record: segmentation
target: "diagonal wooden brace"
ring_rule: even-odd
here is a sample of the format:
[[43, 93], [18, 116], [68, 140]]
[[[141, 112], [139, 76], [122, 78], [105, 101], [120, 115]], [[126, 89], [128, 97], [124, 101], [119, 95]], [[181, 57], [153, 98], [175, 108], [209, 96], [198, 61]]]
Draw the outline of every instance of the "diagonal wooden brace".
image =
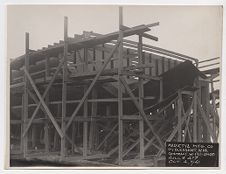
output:
[[[43, 100], [45, 98], [54, 81], [57, 75], [61, 69], [61, 68], [63, 65], [65, 61], [64, 58], [59, 65], [58, 66], [58, 67], [55, 72], [45, 91], [44, 90], [44, 94], [42, 96]], [[31, 118], [25, 130], [24, 131], [22, 136], [24, 137], [29, 129], [39, 109], [41, 105], [41, 102], [39, 102], [31, 117]]]
[[[184, 115], [181, 120], [181, 125], [183, 125], [189, 115], [189, 114], [191, 111], [194, 100], [193, 99], [192, 103], [189, 108]], [[179, 130], [179, 126], [177, 123], [177, 125], [174, 129], [170, 135], [167, 139], [166, 142], [168, 142], [172, 140], [178, 131]]]
[[83, 104], [87, 97], [91, 91], [96, 82], [100, 76], [102, 72], [105, 68], [111, 59], [111, 58], [119, 45], [121, 41], [118, 39], [117, 43], [115, 45], [106, 61], [104, 63], [100, 70], [95, 77], [89, 87], [81, 100], [79, 104], [74, 111], [71, 116], [70, 119], [67, 124], [65, 128], [65, 132], [68, 129], [76, 115]]
[[[36, 104], [39, 104], [39, 101], [37, 97], [28, 89], [27, 90], [27, 91], [29, 95]], [[41, 105], [41, 109], [44, 113], [46, 111], [44, 109]]]
[[200, 112], [205, 124], [206, 124], [207, 128], [208, 131], [212, 138], [214, 143], [218, 142], [217, 141], [217, 138], [215, 133], [213, 131], [210, 125], [209, 119], [208, 121], [206, 114], [205, 113], [205, 112], [201, 106], [201, 103], [199, 98], [197, 98], [198, 104], [198, 108], [200, 111]]
[[99, 149], [110, 136], [115, 130], [118, 126], [118, 125], [117, 123], [105, 137], [103, 141], [98, 145], [97, 150], [99, 150]]
[[31, 77], [26, 69], [24, 69], [24, 71], [32, 86], [41, 103], [44, 108], [46, 113], [52, 122], [53, 124], [60, 136], [62, 139], [64, 136], [64, 135], [56, 121], [53, 116], [48, 107], [45, 103], [35, 84]]
[[141, 116], [147, 124], [151, 131], [158, 141], [159, 143], [162, 147], [165, 152], [165, 146], [158, 134], [156, 133], [153, 127], [147, 118], [147, 117], [143, 110], [141, 109], [139, 104], [137, 100], [136, 99], [136, 98], [127, 84], [124, 78], [122, 77], [120, 77], [120, 80], [130, 96], [135, 105], [139, 111]]
[[[136, 141], [137, 142], [135, 142], [130, 146], [129, 146], [123, 154], [122, 157], [125, 157], [135, 146], [139, 144], [139, 139], [140, 141], [139, 137]], [[147, 136], [151, 131], [152, 130], [148, 129], [144, 132], [144, 136]], [[155, 127], [158, 123], [157, 121], [153, 126]], [[155, 139], [155, 137], [152, 138]]]

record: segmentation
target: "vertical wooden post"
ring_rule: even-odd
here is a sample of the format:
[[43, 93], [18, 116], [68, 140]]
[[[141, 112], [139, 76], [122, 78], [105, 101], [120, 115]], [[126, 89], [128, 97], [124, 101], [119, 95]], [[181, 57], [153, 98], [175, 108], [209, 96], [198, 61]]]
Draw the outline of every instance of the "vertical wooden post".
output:
[[32, 135], [31, 139], [32, 145], [32, 149], [34, 149], [36, 145], [36, 140], [37, 136], [36, 138], [36, 133], [37, 127], [36, 129], [36, 125], [35, 123], [32, 127]]
[[[103, 60], [102, 65], [104, 64], [105, 56], [105, 51], [102, 51], [102, 62]], [[102, 45], [104, 49], [105, 45], [105, 44]]]
[[[140, 159], [143, 159], [144, 157], [144, 122], [142, 118], [140, 121], [139, 119], [139, 129], [140, 145]], [[143, 108], [143, 100], [144, 94], [143, 83], [143, 79], [141, 78], [139, 78], [139, 103], [142, 110]], [[140, 34], [139, 36], [138, 49], [138, 53], [139, 63], [140, 65], [143, 64], [142, 59], [143, 61], [142, 57], [143, 53], [142, 55], [142, 37]]]
[[[216, 102], [216, 99], [213, 93], [214, 91], [214, 89], [213, 80], [211, 76], [211, 85], [210, 83], [211, 87], [212, 101], [213, 112], [214, 111], [216, 110], [216, 104], [215, 106]], [[215, 115], [216, 114], [212, 115], [213, 119], [213, 131], [216, 136], [217, 136], [216, 127], [216, 119]]]
[[[83, 156], [85, 157], [87, 156], [88, 144], [88, 124], [87, 120], [83, 122]], [[87, 48], [84, 48], [84, 71], [87, 72], [88, 70], [88, 58], [87, 53], [88, 55], [87, 50], [88, 52]], [[84, 112], [84, 118], [87, 118], [88, 116], [88, 104], [87, 97], [84, 102], [84, 106], [83, 110], [84, 108], [83, 114]], [[85, 94], [88, 88], [85, 84], [84, 89], [84, 94]]]
[[45, 63], [45, 79], [46, 81], [49, 76], [50, 72], [49, 61], [49, 57], [48, 56], [44, 57], [46, 58]]
[[[48, 120], [44, 123], [44, 134], [45, 148], [45, 152], [48, 153], [49, 151], [49, 125]], [[48, 106], [49, 100], [49, 92], [46, 96], [45, 101], [47, 106]], [[47, 114], [45, 112], [45, 118], [48, 119], [48, 118]]]
[[22, 106], [21, 113], [21, 119], [20, 132], [21, 132], [20, 137], [20, 152], [23, 153], [24, 149], [23, 151], [24, 137], [26, 136], [23, 136], [24, 126], [24, 95], [22, 92], [21, 101]]
[[[96, 127], [96, 123], [93, 119], [92, 121], [92, 117], [95, 117], [97, 114], [97, 102], [92, 102], [91, 115], [90, 129], [89, 138], [89, 147], [90, 151], [94, 148], [95, 132], [96, 128], [94, 127]], [[96, 99], [97, 97], [97, 93], [96, 88], [93, 88], [92, 93], [92, 99]]]
[[122, 118], [121, 120], [123, 114], [123, 110], [122, 91], [122, 85], [120, 79], [122, 69], [123, 59], [123, 41], [122, 43], [123, 37], [123, 32], [122, 28], [123, 22], [123, 8], [121, 7], [119, 7], [119, 38], [121, 42], [120, 43], [119, 47], [118, 70], [118, 121], [119, 125], [118, 134], [118, 142], [119, 146], [118, 151], [118, 157], [119, 165], [121, 165], [123, 161], [122, 157], [123, 153], [123, 123]]
[[178, 142], [181, 142], [182, 140], [182, 124], [181, 126], [182, 120], [182, 106], [183, 108], [182, 103], [182, 95], [180, 89], [178, 92], [178, 98], [177, 107], [178, 115], [177, 113], [178, 117]]
[[[197, 116], [198, 118], [197, 111], [197, 91], [194, 91], [193, 100], [194, 101], [193, 104], [193, 142], [197, 142]], [[194, 85], [197, 86], [197, 80], [199, 79], [195, 79]]]
[[[107, 105], [106, 108], [106, 117], [110, 116], [111, 114], [111, 105]], [[110, 147], [108, 145], [109, 141], [106, 140], [104, 143], [104, 145], [103, 145], [105, 150], [106, 150]], [[111, 127], [112, 123], [112, 121], [107, 119], [106, 121], [107, 121], [106, 125], [107, 123], [107, 127]]]
[[[83, 156], [86, 157], [87, 155], [88, 146], [87, 148], [88, 145], [88, 123], [89, 122], [85, 121], [83, 123]], [[88, 116], [88, 105], [87, 98], [84, 102], [84, 109], [83, 107], [84, 111], [83, 111], [84, 113], [84, 118], [87, 118]], [[86, 92], [87, 88], [87, 86], [85, 86], [84, 89], [84, 93]]]
[[[55, 150], [59, 147], [58, 144], [59, 141], [58, 140], [59, 136], [57, 131], [58, 130], [54, 129], [54, 142], [53, 149]], [[61, 114], [62, 110], [61, 112], [62, 108], [60, 103], [58, 104], [57, 105], [57, 117], [61, 117]]]
[[[202, 142], [202, 121], [200, 116], [198, 116], [202, 113], [198, 112], [197, 115], [198, 113], [197, 122], [197, 140], [198, 142]], [[201, 99], [201, 83], [199, 78], [197, 78], [197, 87], [198, 85], [197, 99]], [[198, 108], [198, 104], [197, 102], [197, 106]]]
[[[25, 130], [27, 126], [28, 112], [28, 94], [27, 90], [28, 86], [28, 80], [25, 73], [24, 74], [24, 86], [23, 103], [22, 101], [23, 105], [23, 130]], [[25, 36], [25, 64], [24, 68], [29, 72], [29, 33], [26, 33]], [[23, 156], [26, 157], [28, 148], [28, 134], [27, 134], [22, 138], [22, 142]]]
[[159, 82], [160, 84], [160, 99], [159, 97], [160, 103], [163, 99], [163, 78], [161, 77]]
[[[64, 17], [64, 55], [63, 59], [65, 59], [65, 61], [63, 67], [63, 74], [62, 91], [62, 115], [61, 128], [64, 135], [66, 134], [65, 130], [65, 126], [66, 108], [66, 104], [67, 98], [66, 100], [67, 92], [67, 86], [66, 82], [67, 78], [67, 63], [68, 45], [68, 18], [66, 17]], [[65, 136], [61, 138], [61, 156], [62, 158], [65, 157], [66, 153], [65, 138]]]
[[73, 121], [72, 126], [72, 134], [71, 141], [72, 139], [71, 149], [71, 153], [74, 154], [74, 150], [75, 136], [75, 129], [76, 131], [75, 126], [75, 121]]
[[[44, 124], [45, 124], [44, 127], [44, 131], [45, 137], [44, 135], [45, 139], [44, 137], [45, 143], [45, 152], [49, 152], [49, 124], [47, 120]], [[46, 59], [45, 62], [45, 81], [46, 81], [49, 75], [49, 57], [47, 56], [44, 58]], [[49, 92], [48, 92], [45, 98], [46, 105], [48, 106], [49, 100]], [[45, 118], [48, 119], [48, 117], [45, 113]]]
[[[207, 119], [206, 117], [206, 119], [208, 120], [210, 119], [209, 115], [210, 117], [210, 112], [209, 108], [210, 110], [209, 106], [210, 108], [209, 104], [210, 106], [209, 101], [210, 101], [209, 94], [209, 82], [203, 81], [202, 83], [203, 85], [202, 92], [201, 96], [202, 94], [202, 106], [206, 114]], [[203, 134], [204, 142], [211, 142], [210, 139], [210, 135], [208, 131], [208, 129], [203, 119]]]

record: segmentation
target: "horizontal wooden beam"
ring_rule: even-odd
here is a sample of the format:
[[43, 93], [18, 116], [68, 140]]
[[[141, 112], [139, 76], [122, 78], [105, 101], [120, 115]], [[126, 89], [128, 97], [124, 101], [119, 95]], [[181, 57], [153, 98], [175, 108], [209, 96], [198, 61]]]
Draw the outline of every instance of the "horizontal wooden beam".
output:
[[[139, 33], [136, 35], [141, 35], [146, 38], [156, 41], [158, 41], [158, 37], [156, 37], [146, 33], [143, 33], [139, 34]], [[123, 25], [121, 26], [122, 30], [126, 30], [131, 28]]]
[[208, 59], [201, 61], [199, 61], [199, 64], [211, 61], [215, 60], [219, 60], [220, 58], [221, 57], [218, 57], [214, 58]]
[[219, 62], [215, 63], [214, 63], [202, 66], [198, 67], [199, 68], [203, 68], [210, 67], [215, 65], [219, 65], [221, 63]]

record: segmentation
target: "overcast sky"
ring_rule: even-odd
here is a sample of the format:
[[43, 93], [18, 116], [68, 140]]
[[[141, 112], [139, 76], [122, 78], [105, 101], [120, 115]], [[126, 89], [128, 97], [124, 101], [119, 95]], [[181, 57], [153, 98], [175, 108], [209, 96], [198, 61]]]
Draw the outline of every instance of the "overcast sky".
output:
[[[222, 24], [222, 7], [218, 6], [124, 6], [123, 10], [124, 24], [125, 25], [130, 27], [142, 24], [147, 24], [156, 22], [160, 22], [159, 26], [152, 29], [149, 33], [158, 37], [159, 41], [157, 42], [148, 40], [144, 40], [153, 46], [157, 46], [191, 56], [200, 59], [206, 59], [221, 56]], [[83, 6], [69, 5], [65, 6], [29, 5], [26, 6], [22, 5], [10, 5], [7, 10], [7, 34], [8, 58], [14, 58], [24, 54], [24, 40], [25, 32], [30, 32], [30, 49], [38, 49], [63, 39], [63, 22], [64, 16], [68, 16], [69, 22], [69, 36], [73, 36], [75, 34], [82, 34], [82, 30], [97, 32], [103, 34], [109, 33], [118, 30], [118, 6]]]

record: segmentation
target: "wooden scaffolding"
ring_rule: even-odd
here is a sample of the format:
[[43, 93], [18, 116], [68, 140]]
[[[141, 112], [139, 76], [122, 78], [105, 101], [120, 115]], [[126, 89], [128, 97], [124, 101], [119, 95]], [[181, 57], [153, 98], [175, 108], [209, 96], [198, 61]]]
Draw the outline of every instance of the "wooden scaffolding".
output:
[[[219, 74], [219, 68], [198, 71], [198, 67], [203, 68], [209, 65], [200, 66], [201, 63], [210, 62], [217, 59], [212, 59], [200, 62], [194, 58], [143, 43], [143, 38], [147, 38], [157, 42], [158, 38], [146, 33], [160, 23], [154, 23], [147, 25], [141, 25], [130, 28], [123, 25], [122, 8], [119, 9], [119, 31], [104, 35], [92, 32], [84, 31], [82, 35], [76, 35], [72, 38], [68, 36], [68, 18], [64, 18], [64, 40], [37, 51], [31, 50], [29, 46], [29, 32], [25, 36], [25, 55], [12, 60], [10, 65], [10, 158], [23, 157], [28, 160], [34, 158], [50, 161], [59, 161], [68, 163], [79, 164], [85, 163], [91, 165], [159, 166], [165, 155], [165, 143], [169, 141], [186, 142], [217, 142], [219, 134], [219, 117], [217, 112], [219, 96], [219, 90], [214, 90], [214, 80]], [[125, 39], [127, 36], [137, 35], [138, 42]]]

